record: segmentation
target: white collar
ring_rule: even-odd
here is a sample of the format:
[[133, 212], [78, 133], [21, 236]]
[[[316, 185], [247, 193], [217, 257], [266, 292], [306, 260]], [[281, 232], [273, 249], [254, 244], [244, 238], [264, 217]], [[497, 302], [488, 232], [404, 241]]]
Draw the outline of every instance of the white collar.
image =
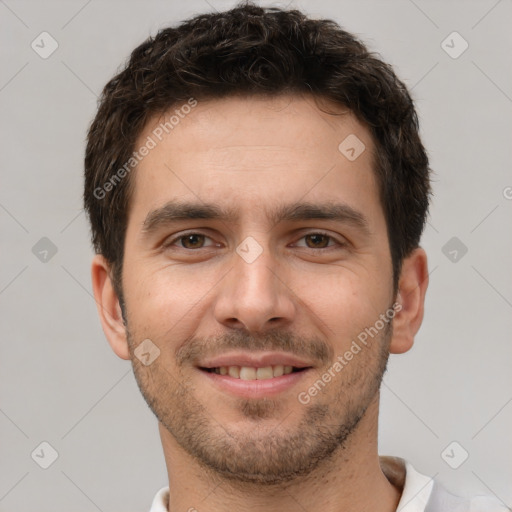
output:
[[403, 473], [402, 481], [398, 487], [402, 494], [396, 510], [396, 512], [424, 512], [432, 492], [434, 485], [434, 479], [420, 473], [408, 462], [402, 459], [387, 457], [381, 457], [381, 466], [384, 473], [392, 483], [394, 483], [388, 475], [386, 471], [386, 461], [391, 458], [396, 464], [400, 466]]

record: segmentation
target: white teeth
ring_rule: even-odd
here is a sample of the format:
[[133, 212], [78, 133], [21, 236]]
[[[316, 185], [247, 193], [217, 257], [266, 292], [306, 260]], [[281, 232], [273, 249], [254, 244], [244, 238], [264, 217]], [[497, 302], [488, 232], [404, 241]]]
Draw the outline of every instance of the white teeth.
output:
[[257, 375], [257, 371], [255, 368], [247, 367], [241, 367], [240, 370], [240, 379], [245, 380], [255, 380]]
[[228, 375], [234, 378], [240, 378], [240, 368], [236, 366], [230, 366], [228, 369]]
[[273, 373], [274, 377], [282, 376], [284, 373], [284, 366], [282, 365], [277, 365], [273, 367]]
[[273, 369], [271, 365], [267, 367], [263, 367], [256, 370], [256, 379], [261, 380], [270, 379], [274, 377]]
[[276, 366], [271, 366], [256, 368], [252, 367], [226, 366], [214, 368], [212, 372], [222, 375], [228, 375], [233, 378], [238, 378], [242, 380], [264, 380], [289, 374], [293, 372], [293, 366], [275, 365]]

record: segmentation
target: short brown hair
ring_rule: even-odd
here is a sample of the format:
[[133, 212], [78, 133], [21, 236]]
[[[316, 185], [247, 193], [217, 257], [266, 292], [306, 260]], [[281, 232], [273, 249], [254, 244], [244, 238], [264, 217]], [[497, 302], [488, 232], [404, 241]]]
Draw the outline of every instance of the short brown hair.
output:
[[[97, 114], [89, 129], [85, 159], [84, 205], [90, 220], [95, 251], [104, 255], [112, 268], [115, 289], [122, 298], [121, 275], [128, 210], [132, 193], [133, 177], [120, 172], [132, 156], [136, 140], [151, 117], [191, 98], [199, 100], [221, 98], [232, 95], [311, 93], [316, 97], [330, 100], [351, 110], [370, 129], [376, 148], [376, 176], [386, 220], [393, 267], [393, 281], [396, 289], [403, 259], [418, 245], [426, 220], [430, 192], [428, 158], [419, 136], [417, 115], [406, 87], [397, 77], [390, 66], [368, 51], [364, 44], [333, 21], [311, 19], [299, 11], [260, 7], [247, 2], [225, 12], [198, 15], [177, 26], [163, 29], [135, 49], [124, 69], [110, 80], [103, 89]], [[107, 182], [113, 183], [105, 194]]]

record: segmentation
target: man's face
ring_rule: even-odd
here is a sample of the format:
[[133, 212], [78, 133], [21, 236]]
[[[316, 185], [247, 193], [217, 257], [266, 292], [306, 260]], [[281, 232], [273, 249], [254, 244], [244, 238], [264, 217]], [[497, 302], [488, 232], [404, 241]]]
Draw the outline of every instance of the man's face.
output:
[[[263, 483], [281, 482], [308, 472], [349, 438], [368, 407], [375, 403], [387, 359], [391, 323], [378, 322], [393, 304], [392, 268], [385, 221], [373, 169], [373, 146], [369, 132], [348, 111], [336, 117], [320, 111], [311, 97], [286, 96], [267, 99], [261, 97], [201, 102], [159, 141], [154, 133], [163, 119], [151, 120], [135, 147], [139, 148], [151, 137], [158, 143], [133, 171], [134, 187], [127, 229], [122, 280], [130, 351], [137, 381], [146, 400], [173, 440], [202, 464], [230, 478]], [[232, 217], [174, 218], [176, 204], [229, 211]], [[159, 357], [146, 367], [133, 353], [140, 343], [149, 339], [144, 346]], [[336, 218], [320, 218], [319, 212], [339, 205]], [[351, 151], [356, 136], [367, 148], [356, 158], [359, 148]], [[350, 136], [341, 150], [337, 147]]]

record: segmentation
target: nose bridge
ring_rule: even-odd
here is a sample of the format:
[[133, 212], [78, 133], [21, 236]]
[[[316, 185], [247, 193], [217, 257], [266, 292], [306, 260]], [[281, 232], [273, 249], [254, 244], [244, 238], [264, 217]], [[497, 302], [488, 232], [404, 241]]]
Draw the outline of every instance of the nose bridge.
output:
[[280, 318], [283, 323], [292, 319], [294, 308], [289, 292], [279, 277], [274, 253], [270, 250], [267, 239], [262, 235], [258, 240], [253, 236], [246, 237], [236, 248], [233, 258], [233, 270], [222, 288], [220, 296], [216, 306], [216, 313], [218, 321], [223, 323], [243, 325], [247, 329], [252, 331], [263, 330], [270, 320], [275, 321]]
[[276, 265], [267, 242], [262, 242], [261, 237], [259, 243], [255, 238], [250, 236], [240, 243], [236, 249], [236, 255], [234, 258], [235, 272], [234, 272], [238, 284], [237, 288], [241, 298], [248, 300], [253, 300], [257, 298], [268, 300], [271, 296], [274, 296], [274, 282], [275, 276], [271, 269]]

